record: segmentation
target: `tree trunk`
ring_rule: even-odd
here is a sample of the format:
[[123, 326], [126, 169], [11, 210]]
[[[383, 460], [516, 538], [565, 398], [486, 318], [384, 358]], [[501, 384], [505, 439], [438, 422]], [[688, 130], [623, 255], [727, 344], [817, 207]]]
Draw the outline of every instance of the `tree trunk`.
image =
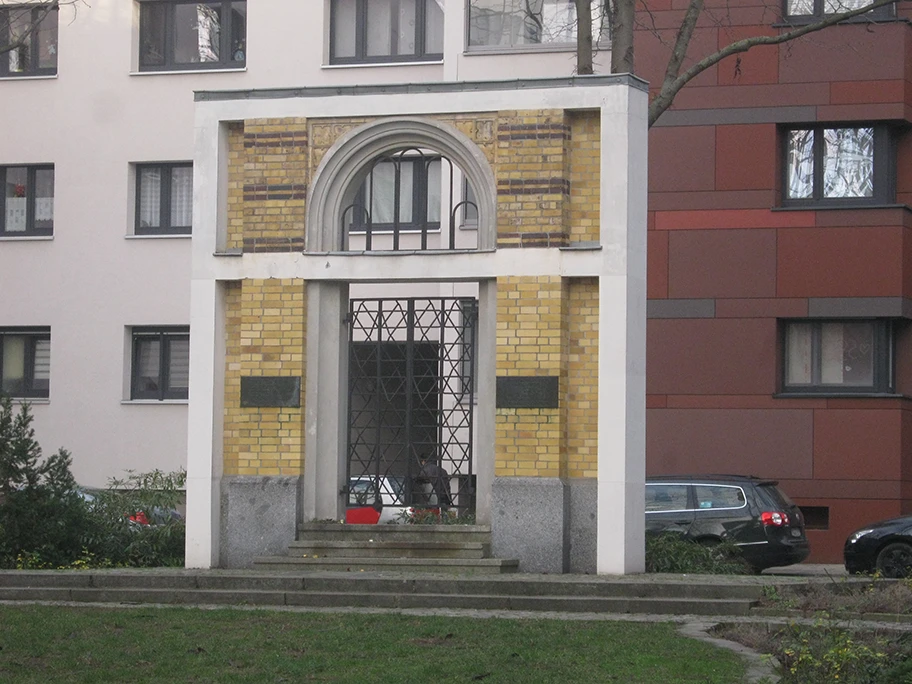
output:
[[593, 41], [591, 11], [591, 0], [575, 0], [577, 19], [577, 75], [584, 75], [593, 74]]
[[634, 73], [634, 28], [636, 0], [613, 0], [610, 5], [612, 22], [612, 30], [611, 73]]

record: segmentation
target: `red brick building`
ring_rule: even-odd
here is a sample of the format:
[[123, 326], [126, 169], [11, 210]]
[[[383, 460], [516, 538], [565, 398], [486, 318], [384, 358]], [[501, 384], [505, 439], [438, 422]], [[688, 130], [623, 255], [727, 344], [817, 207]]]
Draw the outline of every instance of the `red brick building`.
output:
[[[901, 7], [883, 20], [842, 24], [779, 46], [762, 46], [711, 67], [684, 88], [650, 133], [649, 188], [647, 407], [647, 474], [743, 472], [777, 479], [807, 514], [813, 562], [839, 562], [845, 536], [864, 523], [912, 511], [912, 230], [912, 131], [912, 31]], [[689, 56], [693, 60], [745, 36], [780, 32], [778, 12], [757, 0], [713, 1], [695, 34]], [[669, 44], [687, 5], [673, 0], [651, 0], [652, 17], [640, 17], [659, 28], [637, 32], [636, 57], [640, 76], [660, 85]]]

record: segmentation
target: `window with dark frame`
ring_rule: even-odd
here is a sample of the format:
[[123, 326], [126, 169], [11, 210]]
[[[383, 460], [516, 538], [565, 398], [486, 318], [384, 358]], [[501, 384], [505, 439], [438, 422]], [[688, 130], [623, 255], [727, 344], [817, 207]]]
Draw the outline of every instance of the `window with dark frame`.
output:
[[398, 157], [377, 161], [359, 189], [354, 204], [348, 218], [349, 233], [385, 231], [390, 230], [406, 231], [439, 230], [441, 218], [441, 157]]
[[15, 398], [49, 398], [50, 357], [50, 327], [41, 328], [0, 328], [0, 393]]
[[246, 66], [246, 0], [223, 0], [204, 2], [181, 0], [140, 0], [140, 34], [139, 67], [141, 71], [215, 69], [220, 68], [240, 68]]
[[58, 45], [58, 8], [55, 4], [33, 5], [18, 5], [0, 6], [0, 45], [12, 48], [0, 55], [0, 77], [53, 75], [57, 73]]
[[783, 129], [784, 176], [783, 181], [783, 205], [788, 206], [857, 206], [887, 204], [895, 202], [895, 147], [890, 130], [885, 125], [870, 124], [858, 126], [838, 126], [824, 125]]
[[330, 64], [345, 64], [424, 61], [437, 61], [443, 59], [443, 29], [444, 23], [443, 0], [332, 0], [330, 23]]
[[[468, 0], [468, 48], [533, 48], [539, 46], [575, 46], [577, 38], [576, 0]], [[610, 18], [603, 11], [604, 3], [600, 0], [591, 0], [592, 42], [604, 46], [610, 44]]]
[[131, 400], [184, 400], [188, 399], [189, 375], [189, 327], [167, 327], [159, 328], [143, 327], [132, 329], [132, 347]]
[[783, 322], [783, 393], [843, 394], [848, 393], [893, 393], [893, 328], [891, 321], [882, 319], [849, 319], [845, 320], [792, 320]]
[[31, 165], [29, 166], [0, 166], [0, 186], [4, 190], [0, 194], [0, 237], [49, 236], [53, 234], [54, 222], [54, 165]]
[[[831, 15], [843, 13], [871, 5], [873, 0], [785, 0], [784, 13], [785, 18], [792, 23], [816, 21]], [[881, 20], [893, 18], [895, 14], [895, 4], [889, 4], [877, 8], [868, 13], [861, 14], [856, 20]]]
[[136, 198], [135, 235], [173, 235], [190, 234], [192, 229], [192, 194], [193, 188], [192, 163], [166, 163], [162, 164], [136, 164]]

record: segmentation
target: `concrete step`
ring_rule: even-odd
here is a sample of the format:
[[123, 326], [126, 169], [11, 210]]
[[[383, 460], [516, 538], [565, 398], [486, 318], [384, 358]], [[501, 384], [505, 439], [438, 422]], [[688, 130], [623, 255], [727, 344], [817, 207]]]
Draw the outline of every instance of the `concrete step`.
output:
[[453, 558], [425, 557], [413, 558], [397, 556], [393, 557], [304, 557], [289, 555], [285, 556], [258, 557], [254, 561], [254, 567], [261, 570], [302, 571], [357, 572], [380, 571], [427, 573], [449, 573], [482, 574], [514, 573], [518, 571], [518, 560], [506, 560], [490, 558]]
[[335, 558], [423, 558], [478, 559], [490, 557], [490, 544], [477, 542], [404, 541], [375, 541], [371, 539], [367, 541], [324, 541], [300, 540], [289, 544], [289, 556], [304, 557]]
[[396, 524], [364, 525], [329, 523], [306, 523], [298, 526], [298, 539], [316, 541], [399, 541], [436, 541], [452, 543], [461, 542], [485, 543], [490, 541], [490, 525], [400, 525]]
[[16, 587], [2, 586], [0, 590], [0, 601], [55, 601], [121, 604], [289, 606], [320, 608], [450, 609], [477, 610], [637, 613], [712, 615], [748, 615], [754, 602], [746, 599], [701, 599], [667, 597], [517, 596], [478, 594], [384, 593], [307, 591], [204, 589], [69, 587]]
[[666, 579], [655, 576], [532, 575], [528, 574], [453, 576], [439, 573], [350, 572], [298, 572], [161, 569], [125, 569], [121, 570], [59, 571], [0, 571], [0, 589], [134, 589], [189, 590], [309, 592], [355, 594], [429, 594], [445, 596], [474, 595], [524, 597], [662, 598], [707, 601], [729, 599], [757, 601], [762, 593], [762, 583], [723, 582], [712, 576], [670, 576]]

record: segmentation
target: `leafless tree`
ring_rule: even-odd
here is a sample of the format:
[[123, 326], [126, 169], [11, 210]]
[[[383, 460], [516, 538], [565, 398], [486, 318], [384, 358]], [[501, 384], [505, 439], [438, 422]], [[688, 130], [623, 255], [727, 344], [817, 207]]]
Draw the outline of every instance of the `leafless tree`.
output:
[[22, 5], [18, 1], [14, 4], [8, 0], [0, 0], [0, 57], [8, 54], [28, 49], [45, 20], [51, 13], [58, 12], [63, 6], [71, 9], [70, 15], [74, 18], [79, 6], [88, 6], [85, 0], [23, 0]]
[[[695, 29], [701, 26], [723, 24], [726, 20], [727, 3], [721, 2], [705, 7], [706, 0], [689, 0], [680, 23], [671, 32], [675, 36], [670, 40], [665, 39], [669, 32], [657, 30], [649, 4], [651, 0], [568, 0], [564, 3], [551, 2], [551, 7], [573, 3], [572, 12], [547, 15], [548, 0], [471, 0], [470, 32], [481, 28], [474, 22], [483, 15], [482, 7], [501, 19], [497, 30], [504, 34], [508, 15], [515, 34], [517, 26], [526, 33], [526, 41], [531, 42], [549, 32], [573, 36], [576, 41], [576, 73], [582, 75], [594, 73], [594, 54], [610, 45], [611, 53], [610, 72], [615, 73], [638, 73], [634, 57], [634, 37], [637, 30], [651, 31], [662, 41], [668, 52], [668, 60], [661, 83], [652, 83], [652, 97], [649, 107], [649, 126], [653, 125], [672, 104], [679, 91], [698, 75], [728, 57], [741, 54], [755, 47], [785, 43], [856, 17], [875, 21], [876, 9], [893, 4], [898, 0], [874, 0], [863, 7], [855, 7], [861, 0], [827, 0], [837, 8], [847, 8], [843, 11], [791, 25], [781, 17], [782, 9], [781, 0], [765, 0], [769, 6], [770, 25], [779, 21], [776, 35], [754, 35], [736, 40], [712, 53], [695, 57], [688, 54]], [[572, 26], [556, 25], [560, 20], [554, 17], [564, 17], [563, 22], [572, 22]], [[810, 8], [813, 0], [805, 0]]]

